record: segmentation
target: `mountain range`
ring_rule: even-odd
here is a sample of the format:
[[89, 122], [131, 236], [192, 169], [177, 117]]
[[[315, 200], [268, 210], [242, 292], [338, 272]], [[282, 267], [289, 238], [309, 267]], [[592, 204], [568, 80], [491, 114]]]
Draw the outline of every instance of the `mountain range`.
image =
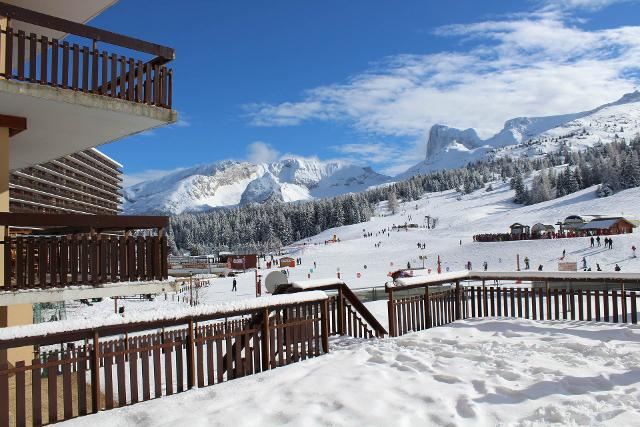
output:
[[225, 161], [183, 169], [160, 178], [139, 183], [124, 190], [124, 211], [129, 214], [141, 214], [158, 213], [173, 214], [202, 211], [220, 207], [231, 207], [250, 203], [291, 202], [363, 191], [371, 187], [407, 178], [416, 174], [461, 167], [470, 162], [498, 157], [519, 156], [532, 157], [555, 151], [561, 147], [575, 151], [599, 143], [606, 143], [618, 138], [629, 140], [640, 132], [640, 92], [636, 91], [624, 95], [618, 100], [587, 111], [542, 117], [519, 117], [506, 121], [503, 129], [490, 138], [481, 139], [474, 129], [457, 129], [441, 124], [432, 125], [429, 133], [425, 159], [394, 178], [376, 172], [370, 167], [339, 161], [326, 161], [297, 157], [286, 158], [275, 162], [258, 164], [242, 161]]
[[322, 161], [315, 159], [292, 157], [273, 162], [256, 164], [238, 161], [224, 161], [206, 165], [196, 166], [166, 175], [158, 179], [142, 182], [125, 189], [124, 196], [124, 211], [129, 214], [161, 213], [178, 214], [184, 212], [203, 211], [219, 207], [227, 207], [253, 203], [278, 202], [290, 202], [335, 196], [342, 194], [363, 191], [370, 187], [389, 182], [392, 178], [378, 173], [366, 166], [359, 166], [339, 161]]

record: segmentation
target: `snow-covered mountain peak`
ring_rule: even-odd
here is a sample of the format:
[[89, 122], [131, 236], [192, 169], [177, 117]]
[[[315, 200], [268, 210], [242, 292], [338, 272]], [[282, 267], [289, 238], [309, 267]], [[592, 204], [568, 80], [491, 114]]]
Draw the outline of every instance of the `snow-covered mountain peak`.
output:
[[461, 130], [438, 124], [432, 126], [429, 133], [429, 137], [427, 145], [427, 158], [432, 157], [443, 150], [447, 148], [450, 144], [455, 143], [459, 144], [469, 149], [473, 149], [477, 147], [481, 141], [475, 130], [471, 129]]
[[312, 158], [290, 157], [271, 163], [254, 164], [249, 162], [228, 161], [196, 166], [175, 172], [155, 180], [140, 183], [125, 189], [125, 212], [132, 214], [151, 213], [178, 213], [207, 210], [212, 208], [278, 201], [288, 202], [311, 199], [315, 197], [329, 197], [346, 193], [363, 191], [369, 188], [389, 181], [391, 178], [377, 173], [370, 168], [337, 161], [327, 162]]
[[425, 159], [398, 177], [405, 178], [413, 175], [437, 170], [461, 167], [470, 162], [479, 160], [495, 155], [503, 156], [540, 155], [559, 149], [560, 143], [576, 149], [599, 142], [606, 143], [616, 138], [630, 138], [640, 131], [640, 90], [624, 95], [614, 102], [603, 104], [591, 110], [574, 113], [540, 117], [519, 117], [507, 120], [502, 130], [493, 136], [484, 140], [480, 139], [474, 129], [461, 130], [440, 124], [433, 125], [430, 131], [427, 144], [427, 154]]

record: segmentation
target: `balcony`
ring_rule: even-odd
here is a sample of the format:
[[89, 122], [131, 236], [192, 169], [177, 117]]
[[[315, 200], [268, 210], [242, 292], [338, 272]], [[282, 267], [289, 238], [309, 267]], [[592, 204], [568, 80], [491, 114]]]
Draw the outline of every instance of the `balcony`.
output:
[[[177, 113], [172, 109], [173, 87], [173, 71], [165, 65], [175, 58], [174, 49], [2, 2], [0, 2], [0, 17], [9, 18], [6, 27], [0, 31], [0, 114], [27, 118], [27, 130], [15, 136], [10, 164], [12, 170], [43, 162], [176, 121]], [[60, 40], [67, 35], [74, 37], [71, 41]]]
[[[3, 293], [28, 290], [59, 290], [73, 286], [89, 288], [120, 283], [136, 286], [145, 282], [162, 282], [168, 278], [167, 256], [168, 252], [167, 241], [164, 231], [168, 224], [168, 218], [159, 216], [122, 216], [108, 215], [0, 213], [0, 226], [8, 227], [9, 235], [2, 243], [5, 262], [4, 283]], [[150, 230], [147, 236], [133, 236], [131, 230]], [[131, 289], [131, 293], [152, 293]]]

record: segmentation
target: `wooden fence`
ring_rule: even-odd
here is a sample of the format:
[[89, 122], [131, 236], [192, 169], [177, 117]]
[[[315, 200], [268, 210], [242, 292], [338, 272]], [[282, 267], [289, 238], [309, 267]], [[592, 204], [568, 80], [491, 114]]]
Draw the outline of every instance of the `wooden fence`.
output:
[[0, 54], [5, 62], [5, 68], [0, 75], [7, 79], [88, 93], [166, 108], [172, 108], [172, 89], [173, 71], [155, 61], [147, 62], [98, 50], [95, 39], [90, 47], [61, 42], [57, 39], [16, 30], [9, 24], [6, 29], [0, 29], [0, 35], [6, 41], [4, 51], [0, 50]]
[[508, 288], [496, 286], [462, 286], [458, 283], [452, 289], [436, 292], [428, 292], [428, 287], [424, 286], [424, 294], [395, 298], [394, 294], [403, 288], [388, 288], [389, 336], [398, 336], [414, 331], [418, 331], [447, 324], [459, 319], [489, 317], [503, 317], [522, 318], [534, 320], [568, 320], [595, 321], [638, 324], [638, 295], [635, 291], [619, 290], [612, 290], [529, 288]]
[[5, 269], [5, 289], [17, 289], [59, 287], [82, 284], [100, 284], [112, 282], [162, 280], [168, 277], [167, 255], [168, 251], [166, 236], [118, 236], [81, 234], [75, 235], [36, 237], [38, 236], [6, 237], [4, 243]]
[[0, 365], [0, 427], [48, 424], [104, 410], [170, 395], [196, 387], [203, 387], [283, 366], [320, 355], [328, 351], [328, 301], [324, 299], [227, 313], [162, 321], [121, 325], [12, 340], [0, 341], [0, 349], [42, 344], [75, 343], [62, 350], [50, 351], [29, 361], [21, 361], [12, 366]]

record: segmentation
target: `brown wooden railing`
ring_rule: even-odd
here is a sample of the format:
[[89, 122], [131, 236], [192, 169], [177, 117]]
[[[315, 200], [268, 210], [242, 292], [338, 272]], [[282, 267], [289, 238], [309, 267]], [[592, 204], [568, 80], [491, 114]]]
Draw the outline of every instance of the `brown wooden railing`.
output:
[[32, 360], [16, 362], [15, 366], [0, 365], [0, 426], [44, 425], [116, 407], [121, 407], [182, 392], [192, 388], [209, 386], [319, 356], [328, 351], [328, 336], [326, 298], [296, 303], [277, 304], [250, 310], [181, 317], [176, 319], [116, 325], [8, 340], [0, 340], [0, 350], [28, 346], [67, 345], [67, 349], [36, 353]]
[[38, 237], [6, 237], [4, 247], [5, 255], [10, 261], [5, 267], [5, 290], [15, 290], [29, 288], [63, 287], [68, 285], [109, 283], [113, 282], [162, 280], [168, 278], [168, 269], [166, 261], [168, 252], [166, 236], [119, 236], [83, 234], [79, 235]]
[[[69, 21], [43, 14], [0, 2], [0, 16], [6, 16], [10, 18], [6, 29], [0, 29], [0, 35], [5, 40], [4, 51], [0, 50], [0, 57], [4, 58], [5, 68], [0, 74], [5, 79], [60, 88], [152, 105], [170, 109], [172, 105], [172, 88], [173, 72], [163, 65], [173, 59], [174, 53], [172, 49]], [[74, 34], [91, 40], [91, 47], [59, 41], [58, 39], [14, 29], [11, 23], [16, 21], [29, 23], [65, 33]], [[116, 45], [141, 52], [160, 55], [147, 62], [98, 49], [97, 42]]]
[[[34, 214], [0, 213], [0, 225], [6, 227], [5, 239], [1, 241], [5, 267], [3, 281], [5, 290], [64, 287], [74, 285], [96, 285], [115, 282], [163, 280], [168, 278], [168, 246], [164, 229], [168, 224], [168, 217], [65, 214]], [[149, 236], [133, 236], [129, 230], [155, 228], [158, 232]], [[18, 234], [26, 231], [34, 234]], [[112, 234], [120, 230], [121, 235]]]
[[[389, 332], [390, 336], [398, 336], [409, 333], [447, 324], [462, 319], [488, 317], [500, 317], [521, 318], [533, 320], [572, 320], [638, 324], [639, 293], [634, 290], [626, 290], [623, 285], [618, 289], [606, 289], [573, 287], [559, 289], [548, 286], [530, 287], [474, 286], [462, 286], [458, 280], [450, 289], [429, 290], [429, 285], [398, 286], [387, 288], [388, 298]], [[413, 295], [397, 297], [398, 292], [411, 290]]]
[[318, 290], [332, 292], [337, 293], [329, 298], [329, 327], [330, 335], [347, 335], [356, 338], [383, 338], [388, 332], [346, 284], [337, 280], [335, 284], [313, 287], [314, 288], [300, 289], [289, 286], [278, 288], [275, 294], [301, 292], [305, 291]]

